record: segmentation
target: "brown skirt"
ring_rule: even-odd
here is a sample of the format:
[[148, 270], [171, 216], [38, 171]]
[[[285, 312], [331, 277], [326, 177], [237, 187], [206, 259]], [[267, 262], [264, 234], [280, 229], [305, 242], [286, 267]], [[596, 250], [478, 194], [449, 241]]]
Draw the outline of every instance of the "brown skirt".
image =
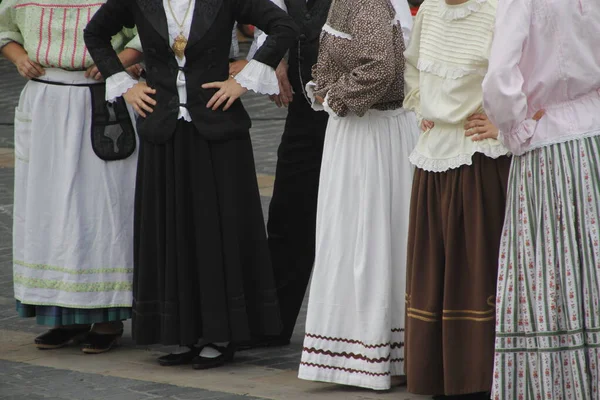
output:
[[495, 300], [499, 245], [503, 226], [510, 157], [492, 159], [476, 152], [472, 165], [440, 173], [429, 172], [419, 169], [415, 171], [411, 202], [407, 270], [406, 369], [409, 391], [416, 394], [437, 395], [456, 395], [489, 391], [492, 385], [495, 321]]

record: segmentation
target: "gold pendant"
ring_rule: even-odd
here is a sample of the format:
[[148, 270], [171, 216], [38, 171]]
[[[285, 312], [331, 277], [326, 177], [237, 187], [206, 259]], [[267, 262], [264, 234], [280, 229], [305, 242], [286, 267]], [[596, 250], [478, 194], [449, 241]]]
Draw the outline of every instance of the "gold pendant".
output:
[[183, 59], [188, 40], [181, 34], [179, 34], [175, 39], [172, 48], [175, 54], [179, 59]]

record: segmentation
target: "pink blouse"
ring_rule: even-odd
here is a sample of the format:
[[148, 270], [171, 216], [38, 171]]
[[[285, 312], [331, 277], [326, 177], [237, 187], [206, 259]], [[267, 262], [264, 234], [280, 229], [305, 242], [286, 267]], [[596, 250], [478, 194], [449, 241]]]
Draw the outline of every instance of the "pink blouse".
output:
[[[600, 135], [600, 0], [500, 0], [498, 4], [495, 34], [488, 73], [483, 83], [484, 95], [484, 107], [490, 119], [500, 130], [500, 139], [516, 156], [536, 148], [589, 136]], [[538, 122], [531, 119], [538, 110], [546, 110], [545, 116]]]

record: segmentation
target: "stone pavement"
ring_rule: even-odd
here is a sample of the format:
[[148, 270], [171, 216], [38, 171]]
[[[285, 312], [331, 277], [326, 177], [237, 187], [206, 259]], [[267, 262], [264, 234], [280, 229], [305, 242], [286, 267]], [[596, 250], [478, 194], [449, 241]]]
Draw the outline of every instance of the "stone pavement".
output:
[[[287, 347], [238, 352], [235, 363], [220, 369], [202, 372], [192, 370], [189, 366], [166, 368], [157, 365], [154, 359], [170, 349], [158, 346], [138, 347], [132, 342], [128, 323], [121, 348], [107, 354], [95, 356], [85, 355], [75, 346], [53, 351], [39, 351], [32, 345], [34, 337], [45, 330], [30, 319], [21, 319], [16, 316], [12, 282], [12, 243], [13, 140], [12, 125], [13, 111], [24, 82], [7, 61], [0, 59], [0, 399], [31, 400], [39, 399], [72, 400], [96, 399], [115, 400], [178, 399], [182, 400], [203, 399], [219, 400], [268, 399], [362, 400], [377, 399], [415, 400], [425, 398], [407, 394], [400, 386], [384, 393], [341, 386], [302, 381], [297, 378], [306, 313], [306, 303], [302, 311], [291, 345]], [[270, 104], [265, 97], [248, 94], [243, 100], [254, 121], [252, 133], [259, 182], [266, 216], [267, 207], [272, 191], [277, 149], [286, 113]]]

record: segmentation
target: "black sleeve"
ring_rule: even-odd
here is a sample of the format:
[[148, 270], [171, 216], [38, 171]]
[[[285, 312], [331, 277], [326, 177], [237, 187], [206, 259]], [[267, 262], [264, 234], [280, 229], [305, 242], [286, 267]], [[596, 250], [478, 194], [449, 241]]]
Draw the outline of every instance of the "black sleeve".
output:
[[84, 39], [89, 52], [96, 65], [105, 79], [117, 73], [125, 71], [123, 66], [112, 46], [112, 37], [120, 32], [125, 28], [133, 28], [135, 24], [133, 15], [130, 6], [130, 0], [108, 0], [97, 12], [84, 30]]
[[293, 45], [299, 34], [298, 29], [290, 16], [276, 5], [269, 0], [234, 0], [234, 7], [238, 23], [254, 25], [267, 34], [268, 36], [265, 42], [254, 55], [253, 59], [270, 66], [276, 68], [285, 55], [289, 48]]

